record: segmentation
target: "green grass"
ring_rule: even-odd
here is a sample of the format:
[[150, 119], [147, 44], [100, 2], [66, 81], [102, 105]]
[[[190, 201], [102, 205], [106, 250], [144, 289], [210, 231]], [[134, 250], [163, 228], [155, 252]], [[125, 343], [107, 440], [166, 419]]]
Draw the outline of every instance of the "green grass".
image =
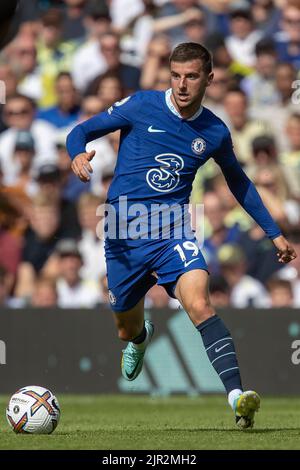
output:
[[241, 432], [235, 426], [233, 414], [227, 405], [225, 397], [198, 397], [194, 398], [180, 397], [156, 398], [137, 396], [63, 396], [58, 396], [62, 410], [61, 422], [55, 432], [51, 436], [16, 435], [8, 427], [4, 413], [7, 397], [0, 397], [0, 427], [1, 431], [0, 449], [143, 449], [147, 450], [154, 449], [194, 450], [199, 449], [300, 449], [300, 398], [263, 398], [261, 410], [256, 417], [255, 430]]

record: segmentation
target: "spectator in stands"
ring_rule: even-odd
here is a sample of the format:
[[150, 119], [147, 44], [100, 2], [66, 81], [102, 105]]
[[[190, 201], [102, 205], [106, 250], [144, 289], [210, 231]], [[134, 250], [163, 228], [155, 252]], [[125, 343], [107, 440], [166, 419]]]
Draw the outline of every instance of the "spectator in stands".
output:
[[146, 308], [163, 309], [168, 308], [177, 309], [181, 307], [177, 299], [170, 298], [166, 291], [163, 287], [156, 284], [147, 292], [145, 299], [145, 304]]
[[246, 231], [242, 231], [237, 243], [245, 254], [247, 261], [247, 274], [263, 283], [264, 284], [271, 276], [282, 268], [282, 265], [277, 262], [277, 251], [270, 239], [265, 234], [261, 228], [252, 220], [250, 229]]
[[118, 28], [117, 30], [121, 36], [122, 52], [122, 56], [126, 63], [140, 67], [143, 65], [149, 43], [154, 33], [154, 27], [155, 21], [158, 11], [157, 5], [155, 4], [153, 0], [143, 0], [143, 11], [138, 11], [137, 15], [123, 28]]
[[[0, 80], [5, 83], [5, 92], [6, 100], [17, 93], [17, 87], [18, 83], [17, 76], [10, 62], [3, 62], [1, 63], [0, 64]], [[1, 105], [3, 104], [1, 101]], [[3, 101], [5, 100], [0, 100]], [[2, 128], [1, 131], [2, 133]]]
[[63, 33], [63, 13], [58, 9], [48, 9], [43, 15], [41, 19], [42, 25], [40, 35], [40, 40], [38, 44], [38, 66], [39, 64], [42, 79], [43, 89], [43, 96], [39, 103], [40, 107], [45, 108], [56, 105], [57, 101], [55, 90], [55, 81], [58, 74], [63, 71], [70, 71], [74, 53], [75, 53], [77, 46], [76, 42], [69, 41], [67, 42], [63, 41], [62, 37]]
[[[107, 65], [99, 44], [99, 41], [102, 35], [110, 31], [111, 31], [111, 20], [109, 12], [106, 6], [96, 0], [88, 3], [86, 10], [86, 16], [84, 21], [87, 34], [86, 40], [76, 52], [72, 64], [72, 74], [75, 85], [78, 90], [83, 93], [90, 82], [98, 76], [101, 75], [107, 71]], [[93, 59], [91, 62], [91, 56]]]
[[[228, 228], [238, 226], [241, 231], [248, 230], [251, 226], [251, 218], [241, 207], [229, 189], [228, 185], [224, 177], [220, 172], [216, 166], [211, 164], [211, 168], [210, 173], [206, 173], [206, 179], [204, 180], [204, 184], [207, 192], [215, 194], [222, 203], [223, 208], [225, 213], [224, 219], [224, 223]], [[199, 200], [203, 201], [203, 197]]]
[[239, 308], [243, 308], [251, 306], [258, 308], [268, 306], [268, 295], [263, 285], [257, 280], [246, 274], [247, 268], [245, 255], [239, 246], [234, 244], [223, 244], [218, 253], [218, 258], [221, 268], [221, 273], [227, 282], [231, 289], [230, 302], [233, 307]]
[[57, 296], [56, 283], [52, 279], [45, 277], [41, 276], [36, 279], [30, 301], [30, 305], [35, 308], [52, 308], [57, 306], [57, 300], [58, 302]]
[[[200, 10], [196, 10], [194, 14], [186, 23], [184, 29], [185, 37], [186, 35], [185, 42], [192, 42], [201, 43], [205, 44], [206, 40], [207, 32], [207, 25], [206, 18], [204, 12]], [[191, 13], [191, 10], [186, 11]]]
[[80, 121], [84, 121], [96, 115], [105, 110], [103, 102], [100, 99], [98, 95], [92, 95], [88, 94], [83, 97], [81, 104], [81, 110]]
[[273, 214], [274, 218], [280, 225], [282, 227], [286, 229], [291, 225], [298, 225], [300, 222], [300, 208], [298, 203], [293, 199], [290, 187], [283, 171], [277, 166], [266, 165], [265, 167], [260, 167], [255, 174], [253, 179], [260, 194], [266, 205]]
[[260, 136], [255, 138], [252, 143], [252, 160], [247, 167], [247, 173], [251, 180], [255, 177], [253, 176], [258, 173], [260, 169], [269, 166], [277, 167], [283, 174], [285, 180], [289, 185], [289, 191], [292, 197], [300, 197], [300, 183], [299, 172], [297, 172], [297, 168], [282, 164], [279, 159], [278, 152], [275, 140], [272, 136], [264, 135], [266, 136]]
[[291, 103], [291, 98], [294, 91], [293, 84], [297, 77], [297, 69], [291, 64], [283, 62], [278, 64], [275, 73], [275, 77], [277, 92], [279, 95], [279, 103], [283, 106], [289, 106]]
[[142, 71], [140, 84], [142, 89], [152, 89], [154, 85], [157, 80], [158, 72], [162, 67], [168, 66], [168, 62], [171, 50], [170, 42], [166, 36], [162, 35], [157, 35], [150, 42], [146, 57]]
[[101, 278], [106, 274], [106, 266], [104, 252], [104, 246], [103, 231], [101, 219], [99, 212], [101, 208], [101, 206], [105, 204], [105, 198], [94, 195], [90, 193], [82, 193], [78, 202], [78, 216], [81, 227], [82, 233], [78, 246], [83, 262], [81, 273], [85, 279], [93, 280], [99, 284]]
[[227, 67], [216, 65], [213, 70], [214, 74], [213, 81], [207, 89], [206, 92], [204, 104], [207, 107], [219, 117], [223, 120], [226, 121], [227, 118], [224, 107], [224, 100], [226, 96], [228, 89], [230, 83], [231, 77], [230, 73]]
[[282, 16], [280, 24], [281, 30], [275, 34], [275, 38], [277, 50], [279, 56], [279, 60], [283, 62], [287, 62], [294, 65], [296, 69], [300, 70], [300, 7], [299, 2], [287, 2], [287, 5], [282, 10]]
[[225, 243], [232, 243], [236, 242], [240, 234], [240, 231], [237, 225], [229, 228], [225, 225], [224, 220], [226, 213], [226, 209], [220, 198], [214, 192], [208, 192], [204, 194], [203, 201], [206, 220], [209, 223], [210, 233], [206, 238], [204, 242], [204, 250], [208, 258], [208, 263], [211, 273], [218, 273], [219, 271], [218, 253], [219, 247]]
[[202, 8], [197, 0], [174, 0], [163, 5], [159, 14], [159, 18], [170, 21], [170, 26], [166, 32], [171, 43], [172, 49], [176, 45], [181, 42], [191, 41], [195, 33], [195, 23], [190, 26], [194, 30], [189, 29], [189, 31], [186, 30], [186, 25], [191, 21], [201, 21], [201, 27], [200, 25], [201, 32], [199, 36], [199, 26], [197, 26], [197, 37], [199, 41], [204, 39], [206, 32], [207, 15], [208, 11], [203, 9]]
[[154, 80], [153, 90], [161, 91], [165, 91], [171, 87], [171, 80], [169, 67], [165, 66], [161, 66], [157, 72], [155, 82]]
[[32, 294], [36, 277], [45, 267], [48, 259], [53, 252], [58, 239], [63, 238], [63, 233], [60, 229], [60, 211], [55, 197], [43, 195], [38, 195], [33, 200], [32, 211], [30, 221], [30, 226], [24, 237], [24, 244], [22, 256], [22, 261], [19, 266], [18, 273], [18, 279], [16, 289], [16, 296], [24, 298], [29, 298]]
[[275, 83], [275, 75], [277, 63], [277, 56], [274, 41], [267, 39], [262, 39], [256, 44], [255, 49], [256, 60], [255, 65], [255, 71], [243, 79], [241, 83], [241, 87], [248, 97], [249, 105], [253, 108], [255, 108], [267, 105], [272, 105], [278, 103], [278, 96]]
[[124, 91], [124, 97], [139, 89], [140, 75], [140, 71], [137, 67], [123, 63], [121, 55], [120, 40], [117, 34], [110, 32], [106, 32], [100, 39], [100, 48], [104, 58], [107, 65], [107, 71], [113, 72], [117, 74], [122, 84], [122, 87]]
[[79, 96], [75, 88], [70, 72], [62, 72], [58, 74], [55, 83], [55, 87], [57, 99], [57, 105], [40, 111], [37, 115], [37, 118], [44, 120], [48, 122], [57, 128], [65, 128], [74, 124], [74, 126], [79, 117], [80, 111], [79, 100]]
[[[127, 63], [131, 65], [142, 66], [146, 56], [148, 47], [152, 37], [161, 34], [172, 35], [174, 29], [182, 31], [186, 41], [203, 43], [206, 33], [206, 25], [204, 13], [198, 6], [187, 7], [176, 13], [172, 13], [168, 16], [159, 16], [159, 10], [153, 0], [143, 0], [144, 4], [144, 11], [136, 16], [120, 33], [122, 37], [122, 55]], [[177, 42], [181, 41], [177, 36]]]
[[300, 188], [300, 113], [292, 113], [288, 118], [285, 129], [288, 143], [288, 151], [284, 152], [280, 157], [280, 160], [285, 167], [290, 169], [293, 171], [298, 182], [298, 188]]
[[101, 293], [99, 284], [90, 280], [87, 281], [81, 277], [80, 272], [82, 265], [82, 258], [76, 242], [71, 239], [64, 239], [59, 242], [56, 249], [56, 253], [59, 259], [59, 277], [57, 281], [58, 305], [63, 308], [92, 308], [101, 302]]
[[251, 7], [253, 18], [255, 22], [257, 28], [263, 32], [266, 37], [270, 36], [277, 32], [279, 28], [279, 22], [281, 14], [278, 6], [276, 1], [272, 0], [253, 0], [251, 3]]
[[240, 71], [241, 75], [247, 75], [255, 64], [255, 47], [257, 43], [262, 37], [262, 32], [256, 29], [253, 19], [250, 6], [247, 1], [241, 1], [239, 2], [233, 2], [230, 7], [230, 26], [231, 34], [226, 39], [226, 46], [232, 59], [241, 66]]
[[60, 231], [67, 237], [77, 238], [80, 237], [81, 231], [77, 215], [76, 205], [71, 201], [62, 197], [63, 189], [61, 175], [59, 168], [55, 165], [49, 164], [40, 167], [37, 171], [35, 178], [38, 185], [38, 192], [46, 198], [51, 198], [55, 200], [60, 213]]
[[40, 100], [42, 96], [42, 84], [41, 77], [37, 62], [37, 50], [34, 37], [27, 34], [19, 34], [10, 47], [11, 53], [11, 62], [17, 73], [18, 83], [18, 92], [36, 101]]
[[[96, 150], [96, 155], [92, 162], [93, 172], [91, 175], [91, 191], [95, 194], [100, 196], [103, 192], [103, 171], [107, 168], [114, 168], [116, 161], [118, 146], [114, 149], [110, 141], [114, 139], [114, 133], [113, 133], [87, 144], [87, 151]], [[99, 113], [105, 109], [103, 103], [98, 96], [87, 96], [82, 100], [81, 109], [81, 113], [79, 121], [84, 121]], [[84, 183], [86, 190], [88, 186]], [[120, 131], [116, 131], [118, 136]]]
[[270, 308], [276, 308], [293, 307], [294, 305], [293, 292], [291, 282], [287, 280], [272, 278], [267, 283], [267, 288], [270, 298]]
[[[2, 85], [5, 84], [5, 91], [4, 89], [5, 96], [5, 100], [1, 99], [0, 102], [0, 133], [7, 129], [7, 125], [5, 123], [3, 119], [3, 109], [4, 101], [8, 101], [6, 100], [17, 93], [17, 87], [18, 83], [17, 76], [9, 62], [5, 63], [7, 62], [0, 63], [0, 78]], [[2, 92], [3, 95], [3, 89]]]
[[12, 283], [11, 275], [6, 269], [6, 268], [0, 265], [0, 308], [21, 308], [25, 305], [24, 304], [21, 299], [17, 299], [10, 296]]
[[[174, 45], [182, 41], [204, 42], [213, 54], [215, 79], [207, 91], [205, 105], [222, 118], [231, 129], [236, 153], [250, 178], [258, 178], [260, 193], [273, 216], [280, 224], [282, 229], [296, 231], [300, 222], [300, 125], [297, 80], [300, 68], [299, 0], [238, 0], [93, 0], [23, 0], [19, 12], [20, 28], [15, 40], [1, 51], [0, 80], [5, 83], [6, 105], [0, 93], [0, 110], [3, 117], [0, 121], [0, 263], [6, 267], [10, 281], [8, 297], [10, 306], [18, 306], [14, 299], [14, 283], [20, 262], [20, 274], [16, 292], [22, 287], [25, 296], [30, 298], [37, 278], [37, 305], [55, 304], [53, 289], [44, 277], [56, 278], [60, 270], [60, 259], [53, 247], [60, 237], [75, 237], [80, 240], [82, 226], [86, 243], [90, 235], [90, 252], [98, 244], [93, 232], [97, 221], [95, 210], [97, 203], [105, 197], [113, 176], [120, 136], [119, 130], [88, 144], [87, 150], [96, 149], [91, 180], [88, 184], [81, 183], [70, 171], [71, 162], [65, 149], [65, 138], [72, 126], [99, 113], [139, 88], [165, 90], [170, 88], [169, 55]], [[273, 245], [235, 200], [212, 158], [198, 174], [192, 197], [193, 202], [204, 202], [208, 212], [205, 226], [208, 250], [213, 267], [218, 272], [218, 242], [238, 228], [238, 239], [228, 240], [239, 245], [246, 258], [246, 274], [264, 283], [274, 276], [292, 281], [295, 305], [300, 306], [299, 257], [285, 268], [277, 262]], [[40, 192], [56, 208], [40, 209], [40, 224], [48, 224], [48, 233], [53, 232], [55, 239], [47, 239], [43, 227], [33, 228], [32, 202]], [[212, 278], [212, 296], [216, 305], [227, 305], [229, 294], [223, 278]], [[101, 271], [102, 300], [108, 302], [105, 272]], [[44, 252], [43, 266], [36, 271], [28, 261], [28, 257], [36, 265], [35, 252], [40, 260]], [[83, 207], [79, 224], [75, 205], [80, 199]], [[80, 269], [80, 274], [93, 271], [88, 261]], [[21, 262], [22, 243], [26, 246], [26, 263]], [[37, 109], [55, 126], [37, 117]], [[53, 230], [57, 217], [59, 228]], [[156, 304], [157, 291], [152, 293]]]
[[214, 66], [228, 68], [232, 75], [233, 74], [237, 73], [236, 67], [230, 54], [226, 46], [225, 40], [221, 33], [214, 32], [208, 36], [206, 40], [206, 47], [212, 52], [213, 56]]
[[257, 119], [268, 120], [269, 125], [272, 129], [274, 135], [276, 135], [276, 139], [279, 146], [279, 150], [282, 152], [287, 151], [289, 146], [287, 137], [285, 132], [282, 132], [282, 129], [286, 128], [287, 120], [291, 113], [299, 113], [299, 104], [293, 102], [292, 96], [293, 96], [295, 90], [293, 86], [295, 81], [297, 78], [297, 71], [293, 65], [289, 63], [281, 63], [277, 65], [275, 73], [275, 79], [277, 102], [276, 104], [253, 108], [251, 111], [251, 115], [256, 117]]
[[85, 35], [84, 18], [85, 10], [88, 0], [64, 0], [65, 5], [66, 7], [63, 12], [63, 16], [62, 37], [65, 41], [77, 39], [78, 40], [82, 39]]
[[3, 224], [4, 221], [1, 213], [2, 205], [1, 196], [0, 199], [0, 261], [0, 266], [7, 271], [6, 279], [8, 283], [9, 291], [12, 289], [15, 282], [19, 265], [21, 261], [22, 247], [22, 240], [17, 236], [10, 231], [8, 227]]
[[210, 295], [210, 299], [211, 303], [214, 308], [221, 308], [230, 306], [230, 289], [228, 284], [224, 277], [220, 275], [213, 275], [210, 279], [209, 287]]
[[35, 143], [32, 134], [28, 131], [24, 130], [20, 130], [17, 134], [16, 139], [14, 155], [13, 157], [18, 169], [18, 172], [14, 180], [10, 181], [10, 186], [24, 190], [27, 195], [30, 196], [36, 192], [37, 188], [33, 181], [33, 162], [35, 155]]
[[89, 191], [91, 187], [90, 183], [84, 183], [79, 180], [74, 174], [71, 169], [71, 164], [72, 162], [67, 151], [66, 146], [67, 131], [63, 130], [64, 131], [59, 132], [57, 136], [56, 145], [58, 157], [57, 166], [60, 174], [61, 188], [61, 196], [62, 200], [66, 200], [75, 203], [83, 192]]
[[144, 9], [143, 0], [134, 0], [136, 1], [128, 0], [110, 0], [109, 4], [110, 12], [112, 20], [113, 29], [117, 31], [121, 31], [128, 26], [131, 21], [138, 15], [142, 13]]
[[267, 134], [272, 135], [271, 130], [266, 121], [255, 119], [256, 118], [251, 119], [248, 113], [248, 102], [247, 95], [239, 88], [233, 88], [228, 91], [225, 97], [224, 102], [225, 111], [227, 114], [227, 121], [230, 127], [234, 146], [238, 158], [241, 163], [246, 164], [251, 160], [251, 143], [256, 136]]
[[14, 179], [18, 173], [18, 168], [16, 163], [13, 158], [17, 135], [19, 130], [25, 130], [31, 132], [35, 142], [36, 152], [32, 167], [36, 168], [45, 162], [53, 162], [56, 160], [55, 135], [55, 130], [53, 126], [41, 120], [35, 118], [36, 107], [34, 102], [29, 98], [25, 96], [17, 94], [7, 99], [6, 105], [4, 107], [4, 121], [9, 128], [0, 135], [0, 162], [4, 177], [4, 184], [8, 183]]
[[[121, 82], [124, 93], [124, 97], [139, 89], [140, 75], [140, 71], [137, 67], [123, 63], [121, 56], [120, 41], [118, 35], [112, 32], [107, 32], [103, 34], [98, 42], [98, 47], [100, 50], [104, 60], [105, 66], [100, 75], [101, 75], [105, 72], [109, 72], [117, 75]], [[81, 76], [81, 82], [80, 89], [86, 89], [93, 81], [99, 77], [99, 75], [89, 69], [85, 72], [82, 68], [80, 72]]]
[[31, 206], [31, 201], [23, 188], [17, 187], [5, 186], [3, 183], [3, 175], [0, 166], [0, 226], [6, 229], [15, 236], [21, 239], [28, 225], [28, 217]]
[[124, 94], [122, 87], [122, 83], [120, 79], [118, 74], [114, 72], [106, 72], [106, 73], [96, 78], [89, 86], [87, 92], [88, 95], [97, 95], [101, 101], [103, 109], [107, 109], [116, 102], [121, 100]]

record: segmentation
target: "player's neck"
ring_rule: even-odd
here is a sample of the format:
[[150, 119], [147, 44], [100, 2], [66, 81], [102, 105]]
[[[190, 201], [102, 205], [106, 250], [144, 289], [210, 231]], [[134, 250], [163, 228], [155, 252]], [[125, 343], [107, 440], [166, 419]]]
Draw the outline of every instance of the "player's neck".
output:
[[176, 102], [175, 98], [174, 97], [172, 93], [171, 95], [171, 99], [172, 103], [177, 111], [183, 119], [188, 119], [194, 116], [197, 112], [201, 106], [202, 100], [202, 98], [197, 101], [190, 106], [184, 107], [185, 108], [180, 108]]

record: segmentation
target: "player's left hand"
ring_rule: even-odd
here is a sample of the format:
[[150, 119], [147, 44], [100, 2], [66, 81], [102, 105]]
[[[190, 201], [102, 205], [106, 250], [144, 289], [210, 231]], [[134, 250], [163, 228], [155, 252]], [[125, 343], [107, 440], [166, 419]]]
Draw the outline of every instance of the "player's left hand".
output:
[[93, 151], [78, 154], [74, 159], [72, 162], [71, 166], [72, 170], [76, 176], [80, 177], [79, 178], [82, 182], [86, 182], [90, 181], [90, 173], [94, 173], [91, 165], [90, 164], [91, 161], [94, 157], [96, 153], [95, 150], [91, 150]]
[[272, 240], [274, 245], [278, 250], [277, 257], [278, 255], [278, 261], [281, 263], [288, 263], [297, 257], [297, 255], [292, 245], [291, 245], [282, 235]]

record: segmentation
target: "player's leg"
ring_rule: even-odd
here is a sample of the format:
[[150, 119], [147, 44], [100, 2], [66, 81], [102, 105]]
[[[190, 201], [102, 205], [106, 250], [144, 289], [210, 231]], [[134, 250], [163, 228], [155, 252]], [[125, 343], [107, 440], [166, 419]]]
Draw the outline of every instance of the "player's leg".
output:
[[255, 411], [259, 409], [260, 399], [256, 392], [249, 391], [243, 393], [239, 368], [233, 341], [227, 328], [223, 322], [216, 314], [210, 303], [209, 297], [208, 280], [208, 274], [206, 270], [196, 269], [187, 272], [181, 275], [178, 280], [174, 291], [176, 296], [189, 316], [191, 320], [201, 335], [209, 359], [223, 383], [228, 395], [228, 400], [235, 413], [238, 426], [243, 429], [253, 427]]
[[119, 244], [106, 241], [105, 250], [106, 255], [107, 273], [110, 305], [113, 311], [119, 338], [129, 343], [123, 351], [122, 362], [122, 374], [128, 380], [134, 380], [141, 371], [146, 348], [150, 341], [153, 333], [153, 325], [148, 320], [144, 321], [144, 297], [148, 290], [156, 283], [156, 279], [149, 272], [148, 267], [144, 265], [147, 253], [142, 248], [144, 247], [126, 246]]
[[118, 312], [114, 312], [114, 319], [118, 333], [119, 338], [124, 341], [133, 341], [133, 339], [141, 335], [141, 332], [143, 332], [144, 326], [144, 296], [134, 307], [126, 311]]
[[144, 296], [134, 307], [127, 311], [114, 313], [114, 318], [118, 332], [119, 338], [124, 341], [128, 341], [128, 345], [123, 351], [121, 366], [123, 377], [131, 382], [133, 380], [138, 376], [142, 369], [145, 352], [148, 345], [151, 340], [153, 334], [154, 328], [152, 324], [149, 320], [144, 321]]

